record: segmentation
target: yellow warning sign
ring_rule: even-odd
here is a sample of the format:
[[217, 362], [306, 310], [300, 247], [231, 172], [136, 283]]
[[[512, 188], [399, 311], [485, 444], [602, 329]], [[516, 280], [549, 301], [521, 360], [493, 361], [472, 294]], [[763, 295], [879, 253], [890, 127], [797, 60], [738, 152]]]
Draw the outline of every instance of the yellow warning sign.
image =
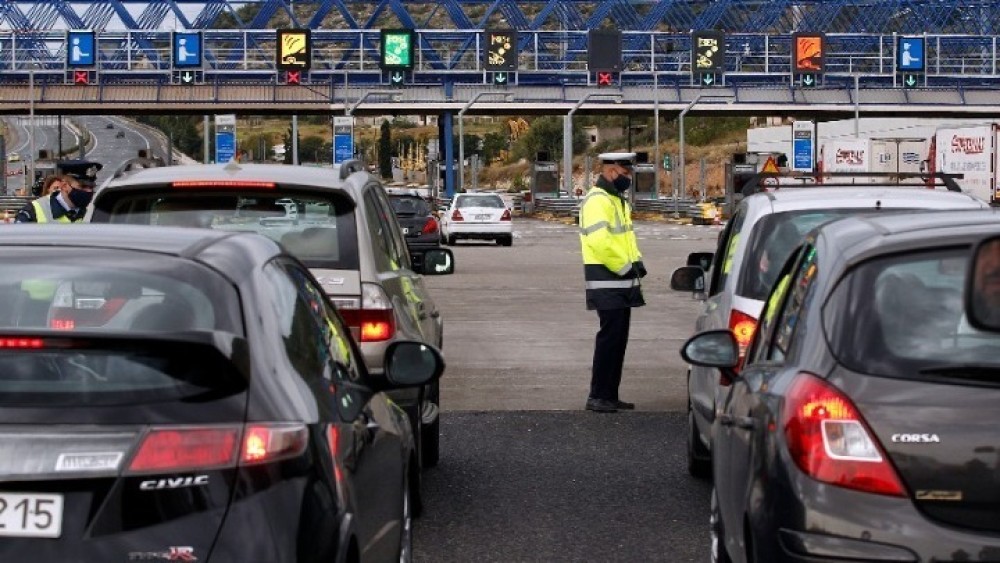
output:
[[775, 160], [773, 156], [769, 156], [764, 165], [761, 171], [763, 173], [774, 173], [776, 174], [780, 172]]
[[309, 29], [282, 29], [277, 31], [277, 56], [276, 67], [281, 70], [290, 70], [309, 71], [311, 66], [311, 38]]

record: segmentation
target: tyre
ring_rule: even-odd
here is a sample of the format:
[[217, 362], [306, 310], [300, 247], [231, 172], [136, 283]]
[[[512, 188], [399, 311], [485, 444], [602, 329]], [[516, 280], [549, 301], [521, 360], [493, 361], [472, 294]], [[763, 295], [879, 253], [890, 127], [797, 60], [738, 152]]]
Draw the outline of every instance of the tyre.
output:
[[447, 238], [447, 242], [446, 244], [450, 246], [454, 246], [455, 245], [457, 240], [455, 235], [449, 235]]
[[512, 246], [513, 239], [511, 235], [506, 235], [508, 236], [501, 237], [497, 239], [499, 245], [508, 247]]
[[713, 485], [711, 496], [710, 523], [710, 543], [711, 555], [710, 559], [712, 563], [732, 563], [725, 546], [725, 533], [720, 511], [717, 491]]
[[428, 400], [433, 403], [437, 413], [437, 415], [433, 423], [421, 425], [421, 432], [420, 441], [422, 466], [424, 469], [437, 466], [439, 459], [440, 425], [440, 395], [439, 384], [436, 380], [430, 387]]
[[687, 463], [689, 475], [701, 479], [712, 479], [711, 453], [704, 445], [698, 435], [696, 423], [695, 423], [693, 411], [689, 404], [687, 418], [688, 429], [687, 436]]

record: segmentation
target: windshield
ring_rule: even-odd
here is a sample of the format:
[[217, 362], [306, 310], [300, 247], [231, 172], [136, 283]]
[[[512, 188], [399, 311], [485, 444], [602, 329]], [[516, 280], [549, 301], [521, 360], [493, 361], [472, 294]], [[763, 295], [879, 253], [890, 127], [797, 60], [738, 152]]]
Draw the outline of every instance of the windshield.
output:
[[493, 195], [460, 195], [455, 205], [460, 208], [467, 207], [493, 208], [502, 209], [505, 207], [503, 200], [499, 196]]
[[995, 365], [1000, 380], [1000, 333], [981, 332], [970, 327], [964, 314], [963, 291], [968, 263], [969, 248], [914, 253], [869, 261], [851, 271], [839, 284], [824, 309], [824, 324], [835, 355], [850, 369], [864, 373], [896, 377], [914, 377], [917, 371], [928, 367], [960, 364]]
[[741, 296], [762, 301], [766, 299], [779, 272], [793, 250], [802, 240], [806, 233], [822, 223], [850, 214], [859, 214], [859, 209], [812, 209], [782, 212], [766, 215], [755, 224], [751, 232], [736, 293]]
[[425, 216], [431, 214], [431, 209], [429, 203], [419, 197], [405, 196], [390, 196], [389, 199], [394, 212], [398, 215], [408, 215]]
[[347, 195], [338, 193], [326, 195], [298, 193], [276, 189], [261, 193], [256, 192], [232, 193], [207, 192], [191, 193], [187, 192], [126, 194], [116, 201], [109, 213], [111, 222], [120, 223], [199, 227], [220, 230], [258, 233], [278, 242], [310, 268], [357, 270], [359, 266], [357, 236], [353, 202]]

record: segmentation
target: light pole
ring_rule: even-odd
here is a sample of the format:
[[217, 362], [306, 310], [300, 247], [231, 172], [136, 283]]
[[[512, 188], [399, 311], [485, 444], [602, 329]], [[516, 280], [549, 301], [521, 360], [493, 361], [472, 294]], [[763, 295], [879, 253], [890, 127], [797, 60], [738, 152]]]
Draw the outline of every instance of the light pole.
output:
[[684, 116], [700, 101], [708, 98], [727, 100], [731, 103], [735, 99], [735, 95], [711, 94], [698, 93], [680, 113], [678, 118], [679, 126], [679, 181], [680, 187], [674, 190], [674, 219], [679, 219], [678, 202], [678, 190], [686, 190], [685, 151], [685, 145]]
[[34, 89], [34, 69], [29, 69], [29, 124], [30, 160], [29, 158], [30, 166], [29, 174], [24, 183], [28, 193], [25, 195], [32, 195], [32, 190], [35, 179], [35, 159], [37, 158], [35, 142], [34, 98], [35, 100]]
[[564, 118], [563, 145], [563, 182], [566, 193], [570, 195], [572, 191], [572, 125], [572, 115], [586, 102], [592, 98], [609, 98], [614, 99], [617, 103], [621, 103], [622, 98], [621, 94], [593, 92], [586, 94], [583, 98], [579, 100]]
[[465, 104], [458, 114], [459, 159], [459, 179], [458, 186], [460, 189], [464, 188], [464, 137], [463, 116], [471, 107], [475, 103], [481, 98], [487, 96], [497, 96], [502, 97], [507, 101], [511, 100], [512, 94], [506, 92], [482, 91], [476, 93], [476, 95]]
[[345, 106], [345, 115], [351, 117], [356, 109], [369, 98], [373, 96], [378, 96], [389, 97], [391, 101], [398, 101], [400, 96], [398, 91], [380, 91], [376, 90], [367, 92], [353, 104], [349, 108]]

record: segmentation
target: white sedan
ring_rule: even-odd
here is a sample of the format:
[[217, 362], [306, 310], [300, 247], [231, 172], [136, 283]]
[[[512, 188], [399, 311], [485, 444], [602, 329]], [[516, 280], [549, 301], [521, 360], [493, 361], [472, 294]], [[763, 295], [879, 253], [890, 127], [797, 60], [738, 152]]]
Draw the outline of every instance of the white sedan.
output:
[[502, 197], [496, 194], [480, 193], [464, 193], [455, 195], [448, 209], [441, 216], [441, 227], [442, 239], [445, 244], [452, 245], [459, 239], [495, 240], [501, 246], [511, 246], [513, 241], [513, 231], [511, 211], [506, 205]]

